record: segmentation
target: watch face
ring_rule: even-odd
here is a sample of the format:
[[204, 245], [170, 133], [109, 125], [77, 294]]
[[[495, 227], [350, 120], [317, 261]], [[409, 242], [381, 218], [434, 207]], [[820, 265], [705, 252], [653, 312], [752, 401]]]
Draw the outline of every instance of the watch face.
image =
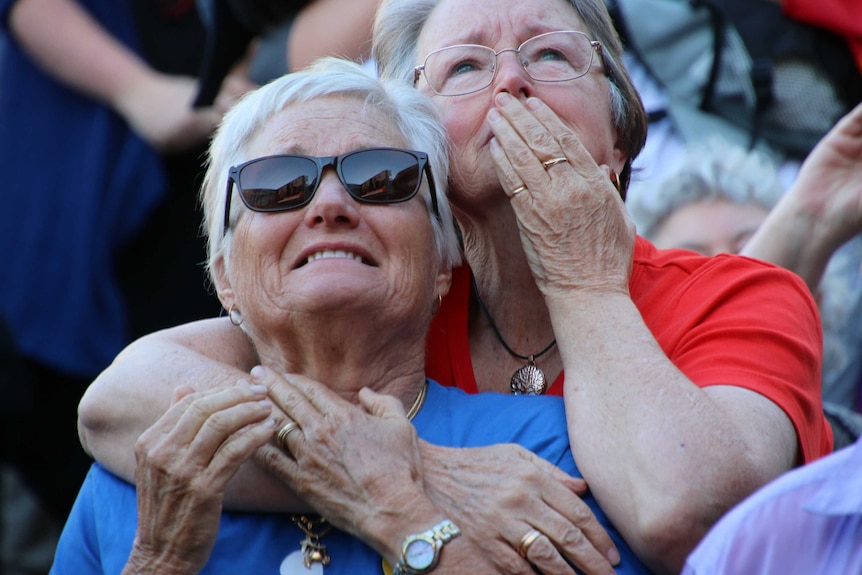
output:
[[433, 566], [436, 551], [435, 546], [431, 541], [424, 539], [415, 539], [408, 544], [404, 554], [405, 561], [410, 568], [416, 570], [420, 570], [427, 569]]

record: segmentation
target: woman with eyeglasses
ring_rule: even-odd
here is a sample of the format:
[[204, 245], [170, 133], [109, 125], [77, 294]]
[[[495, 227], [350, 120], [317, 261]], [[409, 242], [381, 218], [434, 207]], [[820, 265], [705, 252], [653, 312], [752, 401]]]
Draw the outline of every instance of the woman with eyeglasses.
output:
[[[631, 164], [647, 136], [645, 112], [621, 62], [621, 44], [600, 0], [425, 0], [384, 0], [376, 18], [373, 53], [382, 77], [407, 80], [436, 103], [451, 141], [450, 201], [461, 232], [466, 265], [454, 270], [452, 287], [429, 331], [428, 376], [469, 391], [564, 395], [572, 449], [594, 496], [641, 559], [657, 572], [678, 572], [685, 557], [718, 517], [758, 486], [798, 464], [819, 458], [831, 449], [831, 435], [823, 416], [819, 389], [821, 336], [815, 305], [804, 284], [786, 271], [741, 257], [706, 258], [677, 251], [661, 252], [637, 236], [620, 197], [631, 177]], [[253, 348], [231, 333], [228, 319], [185, 327], [142, 341], [94, 385], [82, 403], [81, 420], [85, 444], [120, 473], [130, 475], [128, 445], [163, 410], [168, 391], [182, 381], [202, 389], [234, 381], [257, 362]], [[489, 532], [487, 552], [502, 570], [519, 564], [515, 550], [527, 539], [529, 558], [579, 554], [571, 539], [554, 528], [565, 506], [543, 492], [553, 480], [534, 481], [531, 462], [491, 463], [482, 452], [453, 463], [454, 454], [423, 449], [426, 490], [462, 512], [455, 520], [464, 532]], [[136, 388], [163, 389], [159, 401], [149, 398], [145, 415]], [[210, 369], [200, 368], [202, 358], [210, 358]]]
[[[297, 373], [272, 388], [272, 400], [279, 408], [276, 422], [266, 387], [249, 383], [180, 397], [161, 419], [142, 435], [137, 447], [136, 487], [94, 465], [61, 537], [52, 573], [93, 573], [422, 573], [439, 565], [441, 572], [489, 572], [493, 562], [475, 549], [458, 525], [424, 491], [418, 438], [455, 448], [517, 441], [577, 477], [565, 427], [565, 413], [561, 398], [534, 398], [526, 403], [511, 395], [469, 395], [426, 379], [424, 372], [426, 330], [450, 284], [451, 266], [461, 260], [452, 218], [441, 183], [447, 173], [446, 136], [428, 99], [400, 81], [386, 87], [355, 64], [334, 60], [282, 78], [249, 95], [227, 115], [212, 144], [209, 165], [202, 191], [211, 278], [235, 328], [256, 348], [261, 363], [254, 375]], [[227, 482], [258, 450], [315, 476], [315, 480], [293, 485], [311, 513], [221, 513]], [[619, 573], [647, 573], [590, 497], [586, 499], [615, 542], [594, 524], [599, 543], [620, 550]], [[342, 451], [340, 442], [317, 437], [318, 429], [339, 434], [366, 434], [372, 439], [361, 453]], [[357, 477], [351, 485], [332, 469], [333, 461], [347, 465]], [[486, 418], [489, 430], [473, 425], [476, 418]], [[575, 490], [584, 487], [577, 478], [568, 479]], [[409, 506], [410, 514], [389, 512]]]

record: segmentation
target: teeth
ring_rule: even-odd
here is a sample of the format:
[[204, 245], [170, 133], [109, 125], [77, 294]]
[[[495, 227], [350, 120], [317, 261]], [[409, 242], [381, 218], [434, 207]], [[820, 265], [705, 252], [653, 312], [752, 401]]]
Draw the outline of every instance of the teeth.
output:
[[362, 264], [362, 256], [353, 253], [341, 250], [323, 250], [325, 251], [316, 252], [308, 256], [307, 263], [313, 262], [317, 260], [338, 258], [345, 259], [343, 258], [351, 259]]

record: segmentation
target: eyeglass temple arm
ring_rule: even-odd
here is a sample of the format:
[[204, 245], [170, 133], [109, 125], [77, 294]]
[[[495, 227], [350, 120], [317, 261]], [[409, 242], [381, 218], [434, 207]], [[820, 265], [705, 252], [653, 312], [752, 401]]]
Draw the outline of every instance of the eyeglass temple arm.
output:
[[425, 170], [429, 185], [432, 205], [432, 210], [433, 208], [435, 218], [442, 223], [441, 215], [439, 211], [439, 205], [437, 199], [436, 186], [430, 166], [426, 165]]
[[233, 182], [232, 178], [229, 176], [227, 180], [227, 184], [225, 205], [225, 209], [223, 227], [223, 237], [226, 236], [227, 232], [229, 228], [230, 221], [230, 211]]

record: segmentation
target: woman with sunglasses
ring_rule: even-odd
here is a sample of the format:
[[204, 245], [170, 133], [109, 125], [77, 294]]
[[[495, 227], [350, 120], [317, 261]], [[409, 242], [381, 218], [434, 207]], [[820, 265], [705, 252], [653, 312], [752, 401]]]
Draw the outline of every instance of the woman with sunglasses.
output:
[[[785, 271], [740, 257], [703, 258], [689, 253], [658, 251], [636, 235], [620, 197], [631, 176], [631, 164], [646, 136], [646, 116], [621, 61], [622, 48], [600, 0], [472, 0], [385, 0], [376, 16], [374, 55], [382, 76], [410, 81], [437, 104], [452, 143], [450, 200], [463, 238], [466, 265], [454, 271], [452, 288], [429, 333], [428, 375], [468, 391], [541, 392], [565, 396], [572, 449], [594, 495], [640, 557], [655, 571], [678, 571], [688, 553], [718, 517], [755, 488], [792, 467], [828, 453], [832, 443], [820, 402], [820, 330], [814, 303], [803, 283]], [[130, 475], [129, 444], [164, 408], [163, 402], [144, 418], [132, 381], [171, 390], [182, 379], [201, 389], [235, 380], [256, 362], [253, 350], [229, 332], [228, 320], [190, 326], [140, 342], [85, 398], [82, 407], [85, 442], [118, 471]], [[468, 521], [510, 545], [487, 548], [502, 566], [518, 559], [513, 550], [533, 527], [543, 533], [529, 548], [538, 555], [571, 550], [549, 525], [559, 513], [557, 503], [540, 491], [552, 482], [526, 481], [532, 467], [527, 461], [496, 468], [478, 455], [447, 466], [451, 473], [433, 475], [440, 462], [427, 452], [428, 489], [469, 509], [458, 524], [469, 532]], [[202, 356], [213, 358], [210, 370], [199, 369]], [[467, 495], [460, 484], [483, 485]]]
[[[280, 408], [275, 422], [265, 387], [249, 383], [180, 398], [138, 442], [137, 489], [95, 465], [86, 481], [59, 544], [52, 573], [324, 573], [425, 573], [439, 563], [442, 572], [493, 570], [490, 560], [475, 550], [454, 521], [425, 494], [417, 438], [455, 447], [518, 441], [576, 476], [577, 472], [568, 444], [562, 400], [546, 396], [527, 403], [506, 394], [469, 396], [425, 379], [425, 333], [451, 281], [451, 268], [460, 258], [451, 212], [432, 174], [447, 175], [446, 136], [428, 100], [400, 81], [387, 88], [354, 64], [335, 60], [277, 80], [243, 99], [226, 117], [213, 142], [202, 192], [212, 280], [235, 328], [256, 348], [261, 363], [254, 375], [297, 373], [317, 381], [293, 376], [273, 386], [272, 399]], [[227, 482], [256, 451], [316, 478], [294, 486], [307, 504], [323, 515], [220, 513]], [[339, 452], [340, 445], [315, 436], [328, 425], [339, 434], [370, 436], [362, 453]], [[647, 573], [588, 497], [622, 555], [618, 573]], [[342, 462], [365, 479], [350, 487], [332, 468], [333, 461]], [[471, 424], [480, 416], [490, 424], [488, 431]], [[600, 544], [612, 546], [596, 524]], [[365, 544], [353, 535], [374, 534]]]

